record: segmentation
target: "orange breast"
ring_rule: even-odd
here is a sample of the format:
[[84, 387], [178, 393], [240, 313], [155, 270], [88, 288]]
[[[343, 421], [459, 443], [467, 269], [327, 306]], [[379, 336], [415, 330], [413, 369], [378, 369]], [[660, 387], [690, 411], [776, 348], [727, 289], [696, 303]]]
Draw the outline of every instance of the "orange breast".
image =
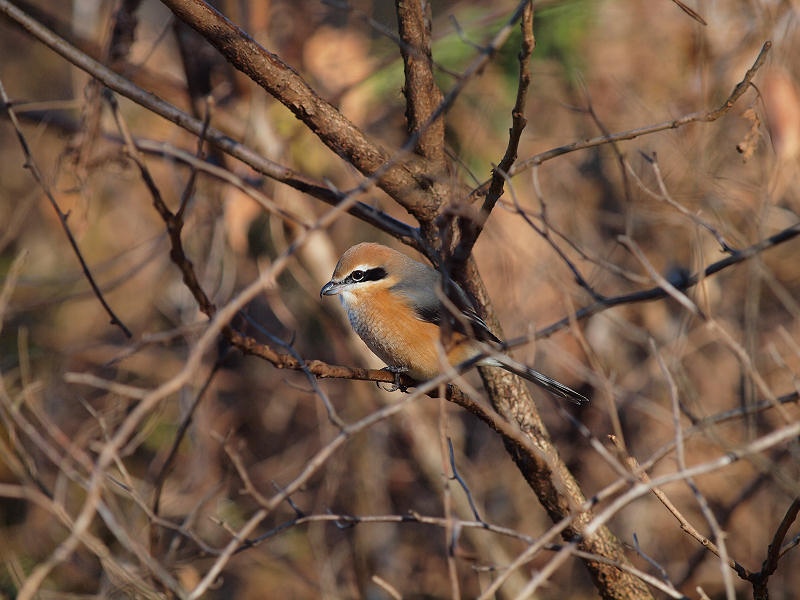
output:
[[[439, 354], [437, 347], [440, 343], [440, 328], [435, 324], [419, 319], [403, 298], [383, 288], [368, 292], [342, 293], [342, 301], [354, 329], [372, 351], [388, 365], [405, 369], [410, 376], [418, 380], [430, 379], [440, 372]], [[464, 336], [454, 333], [453, 344], [449, 344], [448, 359], [451, 364], [456, 364], [475, 355], [476, 351]]]

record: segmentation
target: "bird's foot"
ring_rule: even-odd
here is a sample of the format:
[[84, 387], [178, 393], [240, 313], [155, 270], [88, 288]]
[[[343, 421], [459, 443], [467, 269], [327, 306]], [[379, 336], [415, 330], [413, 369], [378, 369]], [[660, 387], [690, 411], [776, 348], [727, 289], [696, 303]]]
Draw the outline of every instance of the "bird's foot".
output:
[[399, 390], [404, 393], [407, 392], [407, 386], [403, 385], [401, 381], [402, 375], [408, 372], [408, 367], [388, 366], [380, 370], [388, 371], [394, 374], [394, 382], [391, 388], [386, 388], [381, 385], [382, 382], [376, 382], [377, 386], [387, 392], [391, 392]]

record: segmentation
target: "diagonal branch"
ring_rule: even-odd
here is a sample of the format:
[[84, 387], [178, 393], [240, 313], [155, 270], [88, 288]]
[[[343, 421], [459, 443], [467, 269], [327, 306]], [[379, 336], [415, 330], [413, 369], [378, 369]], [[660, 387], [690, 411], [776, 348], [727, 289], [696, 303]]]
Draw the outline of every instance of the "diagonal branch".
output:
[[[133, 83], [92, 58], [47, 28], [7, 0], [0, 0], [0, 13], [21, 27], [29, 34], [109, 88], [197, 136], [203, 135], [203, 122]], [[263, 175], [307, 194], [332, 206], [338, 205], [346, 196], [324, 184], [268, 159], [247, 146], [231, 138], [214, 127], [208, 127], [203, 137], [211, 144], [244, 163]], [[388, 233], [408, 245], [417, 249], [422, 247], [418, 230], [362, 202], [348, 202], [348, 213]]]
[[[409, 155], [421, 134], [442, 117], [466, 86], [483, 68], [507, 39], [529, 0], [521, 0], [515, 11], [464, 71], [460, 78], [399, 151], [390, 156], [382, 149], [369, 142], [362, 132], [328, 102], [318, 96], [294, 70], [258, 44], [243, 31], [201, 0], [162, 0], [177, 16], [201, 34], [224, 55], [232, 65], [247, 75], [287, 107], [332, 150], [364, 174], [374, 179], [375, 183], [424, 225], [430, 224], [436, 217], [443, 203], [443, 195], [431, 188], [432, 180], [431, 171], [426, 162]], [[6, 0], [0, 0], [0, 9]]]
[[535, 47], [535, 39], [533, 29], [533, 5], [529, 3], [525, 5], [520, 23], [522, 34], [522, 45], [519, 55], [519, 79], [516, 100], [512, 112], [512, 126], [509, 130], [509, 141], [504, 155], [500, 162], [493, 170], [491, 179], [480, 210], [474, 219], [461, 220], [461, 238], [452, 258], [457, 263], [466, 260], [470, 253], [497, 202], [504, 192], [504, 186], [509, 172], [517, 158], [520, 139], [527, 122], [524, 116], [528, 89], [531, 79], [529, 66], [532, 53]]
[[769, 577], [776, 571], [781, 554], [781, 547], [784, 539], [787, 534], [789, 529], [800, 513], [800, 498], [795, 498], [790, 505], [776, 531], [768, 548], [767, 556], [763, 563], [762, 568], [758, 573], [749, 573], [743, 577], [752, 583], [753, 587], [754, 600], [767, 600], [769, 596], [767, 584]]
[[[510, 169], [509, 175], [513, 176], [547, 161], [575, 151], [603, 145], [608, 143], [629, 140], [653, 133], [681, 127], [694, 122], [711, 122], [717, 120], [728, 112], [749, 87], [756, 73], [764, 65], [768, 53], [772, 46], [772, 41], [766, 41], [753, 64], [723, 103], [716, 109], [691, 113], [679, 118], [639, 128], [574, 142], [539, 153], [519, 162]], [[491, 183], [490, 179], [484, 182], [472, 192], [472, 196], [483, 194]]]
[[772, 574], [776, 570], [783, 540], [787, 534], [789, 529], [800, 513], [800, 498], [795, 498], [787, 510], [782, 521], [779, 526], [774, 535], [768, 550], [768, 555], [762, 567], [762, 573], [765, 578]]
[[199, 306], [200, 310], [209, 317], [213, 317], [217, 309], [202, 288], [196, 276], [192, 262], [186, 255], [183, 249], [181, 238], [184, 223], [182, 212], [173, 213], [166, 205], [154, 180], [137, 149], [125, 122], [121, 117], [116, 99], [109, 91], [106, 98], [111, 108], [114, 119], [126, 143], [126, 147], [131, 158], [137, 166], [152, 198], [154, 207], [164, 222], [170, 239], [171, 250], [170, 257], [175, 265], [180, 269], [185, 284], [192, 293]]
[[[275, 54], [269, 52], [223, 15], [201, 0], [161, 0], [180, 20], [193, 28], [219, 51], [233, 66], [245, 74], [288, 108], [329, 148], [365, 175], [376, 173], [390, 161], [390, 155], [382, 148], [368, 140], [364, 133], [333, 106], [322, 98], [303, 80], [301, 76]], [[424, 214], [433, 210], [431, 199], [422, 187], [416, 173], [408, 165], [395, 162], [383, 169], [377, 181], [378, 186], [400, 202], [413, 214]]]
[[[713, 275], [731, 266], [745, 261], [772, 247], [782, 244], [800, 235], [800, 223], [797, 223], [753, 245], [708, 266], [703, 270], [680, 281], [669, 282], [679, 291], [684, 291], [693, 287], [706, 277]], [[599, 300], [580, 309], [573, 314], [537, 331], [533, 335], [534, 339], [546, 338], [569, 325], [572, 319], [582, 320], [616, 306], [665, 298], [670, 294], [661, 285], [649, 289]], [[525, 336], [508, 341], [508, 346], [515, 346], [527, 342], [530, 336]]]
[[111, 309], [95, 281], [72, 233], [67, 222], [69, 214], [62, 211], [46, 182], [35, 161], [26, 139], [21, 130], [18, 119], [3, 85], [0, 80], [0, 99], [10, 119], [25, 157], [25, 167], [29, 169], [32, 175], [44, 192], [56, 214], [68, 240], [95, 295], [111, 319], [111, 324], [119, 327], [128, 338], [132, 338], [132, 333]]

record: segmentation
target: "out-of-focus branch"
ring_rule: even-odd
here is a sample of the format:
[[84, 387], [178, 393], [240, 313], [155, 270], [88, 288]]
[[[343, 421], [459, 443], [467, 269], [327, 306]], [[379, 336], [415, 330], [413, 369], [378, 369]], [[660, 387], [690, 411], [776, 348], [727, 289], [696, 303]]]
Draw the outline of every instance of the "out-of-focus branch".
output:
[[[273, 261], [267, 269], [232, 300], [217, 311], [211, 319], [205, 331], [194, 344], [181, 369], [178, 373], [144, 396], [127, 415], [111, 437], [102, 447], [89, 480], [85, 487], [86, 495], [69, 535], [51, 554], [49, 558], [35, 567], [22, 586], [18, 598], [30, 600], [53, 569], [72, 555], [78, 547], [81, 538], [89, 528], [98, 512], [107, 470], [117, 457], [119, 450], [156, 406], [169, 395], [181, 389], [196, 372], [202, 363], [203, 357], [234, 316], [284, 270], [297, 249], [309, 239], [313, 232], [328, 226], [355, 202], [355, 198], [350, 196], [320, 217], [311, 228], [300, 233], [293, 243]], [[261, 510], [246, 527], [253, 527], [266, 516]], [[210, 581], [204, 580], [206, 588], [219, 571], [209, 572]]]
[[[183, 149], [168, 143], [134, 136], [134, 142], [137, 148], [144, 153], [156, 155], [179, 162], [235, 187], [249, 196], [265, 209], [298, 226], [305, 228], [310, 227], [299, 216], [278, 206], [257, 188], [264, 180], [260, 177], [242, 177], [210, 160], [201, 158]], [[418, 228], [412, 227], [367, 203], [358, 201], [346, 211], [351, 215], [394, 237], [409, 247], [421, 250], [420, 236]], [[79, 125], [76, 121], [61, 115], [56, 111], [40, 110], [18, 112], [18, 118], [38, 123], [44, 119], [49, 125], [54, 125], [64, 131], [73, 133], [79, 131]], [[336, 205], [348, 192], [338, 192], [318, 182], [313, 189], [302, 186], [298, 187], [299, 179], [280, 182], [295, 188], [329, 204]], [[106, 134], [104, 138], [120, 143], [124, 142], [121, 136]]]
[[[572, 319], [582, 320], [608, 309], [616, 306], [666, 298], [670, 294], [662, 287], [658, 286], [646, 290], [602, 299], [580, 309], [573, 314], [537, 331], [531, 336], [524, 336], [507, 341], [507, 346], [516, 346], [527, 342], [530, 338], [536, 339], [545, 338], [568, 326]], [[729, 267], [745, 261], [772, 247], [782, 244], [800, 235], [800, 223], [797, 223], [747, 248], [741, 250], [721, 260], [711, 264], [702, 271], [679, 281], [670, 282], [673, 287], [681, 292], [696, 286], [704, 278], [715, 274]]]
[[[598, 146], [613, 142], [635, 139], [642, 136], [666, 130], [678, 128], [694, 122], [711, 122], [717, 120], [728, 112], [744, 93], [751, 84], [752, 79], [765, 62], [768, 53], [773, 43], [766, 40], [753, 64], [723, 103], [714, 110], [694, 112], [679, 118], [635, 129], [575, 142], [554, 148], [532, 156], [515, 164], [509, 171], [510, 176], [516, 175], [531, 167], [539, 165], [547, 161], [575, 151]], [[472, 192], [472, 196], [483, 194], [491, 183], [490, 179], [482, 184]]]
[[[134, 139], [136, 146], [144, 152], [155, 154], [174, 159], [233, 185], [251, 197], [269, 211], [274, 212], [291, 222], [303, 227], [308, 227], [307, 223], [302, 222], [300, 217], [278, 206], [252, 185], [231, 171], [218, 166], [207, 160], [202, 160], [187, 152], [168, 143], [142, 139]], [[351, 215], [392, 236], [404, 244], [422, 251], [419, 230], [399, 220], [367, 203], [359, 201], [354, 203], [346, 212]], [[320, 185], [315, 192], [309, 195], [334, 206], [345, 197], [346, 192], [338, 192]], [[290, 186], [301, 189], [289, 182], [284, 181]]]
[[[203, 122], [151, 93], [144, 90], [100, 63], [48, 29], [6, 0], [0, 0], [0, 14], [5, 16], [74, 65], [83, 70], [106, 86], [199, 137], [203, 131]], [[247, 146], [231, 138], [213, 127], [209, 127], [205, 134], [207, 141], [265, 176], [285, 184], [331, 205], [337, 205], [347, 195], [336, 191], [325, 185], [264, 157]], [[349, 210], [352, 214], [381, 229], [418, 250], [422, 247], [417, 229], [390, 217], [366, 204], [359, 202], [348, 202]]]
[[135, 40], [135, 35], [138, 22], [136, 15], [142, 0], [123, 0], [114, 15], [111, 39], [109, 46], [109, 55], [112, 65], [117, 66], [124, 62], [130, 53], [130, 49]]
[[25, 166], [30, 172], [48, 199], [58, 218], [62, 228], [80, 264], [84, 274], [98, 300], [111, 319], [111, 324], [119, 327], [128, 338], [132, 338], [132, 333], [111, 309], [95, 281], [72, 233], [67, 222], [69, 215], [62, 211], [45, 180], [34, 159], [31, 151], [3, 85], [0, 80], [0, 98], [12, 124], [25, 157]]
[[627, 161], [624, 162], [624, 167], [635, 179], [640, 189], [650, 196], [658, 200], [665, 202], [677, 210], [691, 220], [697, 225], [706, 229], [712, 234], [720, 245], [723, 251], [730, 253], [735, 253], [736, 249], [731, 246], [720, 232], [709, 223], [702, 219], [699, 215], [690, 211], [673, 199], [666, 186], [659, 166], [656, 154], [648, 155], [642, 153], [642, 155], [651, 166], [657, 182], [660, 194], [649, 189], [641, 180]]
[[[152, 591], [143, 582], [140, 573], [130, 565], [116, 559], [110, 548], [98, 537], [91, 532], [85, 532], [81, 538], [81, 543], [103, 562], [103, 567], [128, 585], [146, 595]], [[26, 486], [4, 483], [0, 483], [0, 497], [9, 498], [24, 499], [49, 514], [67, 530], [72, 530], [74, 522], [62, 502], [50, 498], [45, 494]], [[168, 582], [169, 588], [176, 592], [181, 589], [177, 582], [159, 564], [152, 563], [147, 566], [152, 567], [153, 571]]]
[[[412, 523], [444, 528], [448, 525], [448, 519], [423, 515], [417, 512], [411, 511], [405, 514], [373, 515], [361, 516], [349, 514], [306, 514], [298, 511], [295, 517], [252, 539], [248, 539], [236, 552], [241, 552], [259, 545], [263, 542], [295, 527], [310, 523], [323, 522], [333, 523], [341, 529], [377, 523], [390, 523], [399, 524]], [[674, 598], [681, 599], [686, 597], [678, 593], [670, 582], [663, 582], [629, 565], [610, 560], [600, 555], [576, 551], [576, 556], [590, 560], [601, 561], [632, 574]], [[482, 520], [468, 521], [454, 518], [450, 521], [459, 528], [482, 529], [503, 536], [519, 540], [531, 546], [537, 543], [537, 539], [513, 529], [492, 524]], [[563, 546], [557, 544], [545, 544], [537, 547], [537, 550], [559, 551]], [[259, 496], [264, 500], [263, 496], [252, 488], [252, 483], [246, 480], [245, 488], [248, 493]], [[247, 474], [237, 464], [237, 471], [246, 478]]]
[[[692, 477], [687, 476], [685, 481], [692, 492], [717, 542], [719, 563], [726, 594], [727, 600], [735, 600], [735, 594], [733, 578], [728, 567], [733, 563], [738, 564], [730, 555], [725, 540], [725, 535], [714, 512]], [[685, 453], [683, 430], [680, 423], [680, 401], [678, 395], [678, 386], [651, 337], [650, 342], [654, 353], [667, 382], [671, 402], [675, 435], [676, 456], [679, 470], [684, 472], [687, 468]]]
[[356, 422], [345, 426], [333, 439], [308, 460], [300, 473], [290, 482], [269, 498], [264, 498], [266, 503], [255, 513], [230, 541], [202, 579], [187, 597], [191, 600], [198, 598], [204, 593], [255, 528], [265, 517], [293, 494], [303, 485], [326, 463], [334, 453], [354, 435], [371, 427], [375, 424], [401, 412], [408, 404], [423, 395], [431, 392], [446, 381], [447, 375], [442, 374], [424, 383], [413, 393], [405, 395], [401, 400], [372, 413]]
[[[745, 457], [758, 453], [790, 440], [800, 434], [800, 422], [796, 422], [775, 430], [768, 434], [741, 446], [731, 449], [720, 457], [668, 474], [653, 479], [648, 483], [638, 482], [611, 502], [608, 506], [590, 519], [585, 528], [586, 535], [591, 536], [623, 508], [633, 501], [649, 493], [652, 488], [717, 470], [730, 465]], [[574, 544], [568, 544], [556, 555], [540, 573], [550, 572], [565, 561], [574, 551]], [[533, 593], [538, 586], [533, 585], [526, 588], [525, 593]], [[595, 495], [593, 499], [606, 495], [607, 489]], [[543, 583], [544, 579], [536, 576], [532, 582]], [[540, 540], [546, 540], [548, 536], [542, 536]]]
[[290, 211], [277, 206], [272, 200], [253, 185], [228, 169], [219, 166], [210, 161], [187, 152], [168, 143], [139, 138], [133, 139], [136, 148], [145, 153], [152, 154], [187, 165], [193, 170], [204, 173], [220, 181], [230, 184], [249, 196], [266, 211], [278, 215], [288, 223], [306, 229], [308, 225], [301, 217]]
[[[720, 553], [714, 542], [703, 535], [693, 526], [674, 504], [660, 487], [655, 486], [650, 489], [668, 511], [672, 514], [679, 523], [682, 530], [715, 555], [719, 557]], [[650, 482], [650, 478], [645, 471], [641, 469], [639, 464], [634, 457], [625, 454], [624, 459], [629, 466], [632, 472], [638, 472], [639, 479], [646, 484]], [[615, 436], [610, 436], [612, 443], [614, 443], [618, 452], [622, 453], [626, 452]], [[728, 563], [730, 567], [736, 570], [743, 569], [735, 560], [729, 559]]]
[[[542, 208], [540, 217], [542, 222], [542, 227], [538, 226], [528, 215], [519, 202], [518, 198], [510, 179], [506, 174], [510, 195], [515, 209], [522, 219], [527, 224], [539, 235], [547, 242], [572, 273], [575, 280], [594, 300], [602, 300], [603, 296], [596, 291], [588, 282], [581, 273], [577, 266], [573, 263], [551, 235], [551, 227], [546, 214], [546, 204], [537, 187], [536, 191], [540, 204]], [[562, 236], [569, 243], [569, 238]]]

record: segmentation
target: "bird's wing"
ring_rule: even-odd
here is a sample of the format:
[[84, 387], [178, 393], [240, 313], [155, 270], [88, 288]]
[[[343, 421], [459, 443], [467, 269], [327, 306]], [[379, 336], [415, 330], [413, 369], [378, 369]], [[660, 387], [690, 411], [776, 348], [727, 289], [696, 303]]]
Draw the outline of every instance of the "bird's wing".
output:
[[428, 267], [420, 264], [426, 269], [416, 274], [415, 281], [424, 283], [424, 285], [407, 286], [402, 284], [395, 285], [392, 289], [408, 298], [411, 306], [420, 319], [441, 326], [443, 314], [448, 316], [448, 322], [452, 330], [482, 341], [501, 343], [500, 339], [496, 337], [485, 322], [478, 314], [471, 299], [467, 294], [456, 282], [449, 280], [448, 285], [444, 286], [446, 295], [452, 304], [460, 313], [455, 315], [442, 305], [436, 289], [440, 281], [440, 273]]
[[[454, 322], [453, 329], [482, 341], [489, 341], [497, 343], [501, 343], [501, 341], [491, 330], [477, 312], [471, 299], [463, 289], [455, 282], [451, 280], [444, 286], [447, 297], [456, 307], [460, 312], [463, 318], [459, 319], [457, 315], [451, 317]], [[466, 331], [464, 320], [466, 320], [468, 325], [473, 331]]]

